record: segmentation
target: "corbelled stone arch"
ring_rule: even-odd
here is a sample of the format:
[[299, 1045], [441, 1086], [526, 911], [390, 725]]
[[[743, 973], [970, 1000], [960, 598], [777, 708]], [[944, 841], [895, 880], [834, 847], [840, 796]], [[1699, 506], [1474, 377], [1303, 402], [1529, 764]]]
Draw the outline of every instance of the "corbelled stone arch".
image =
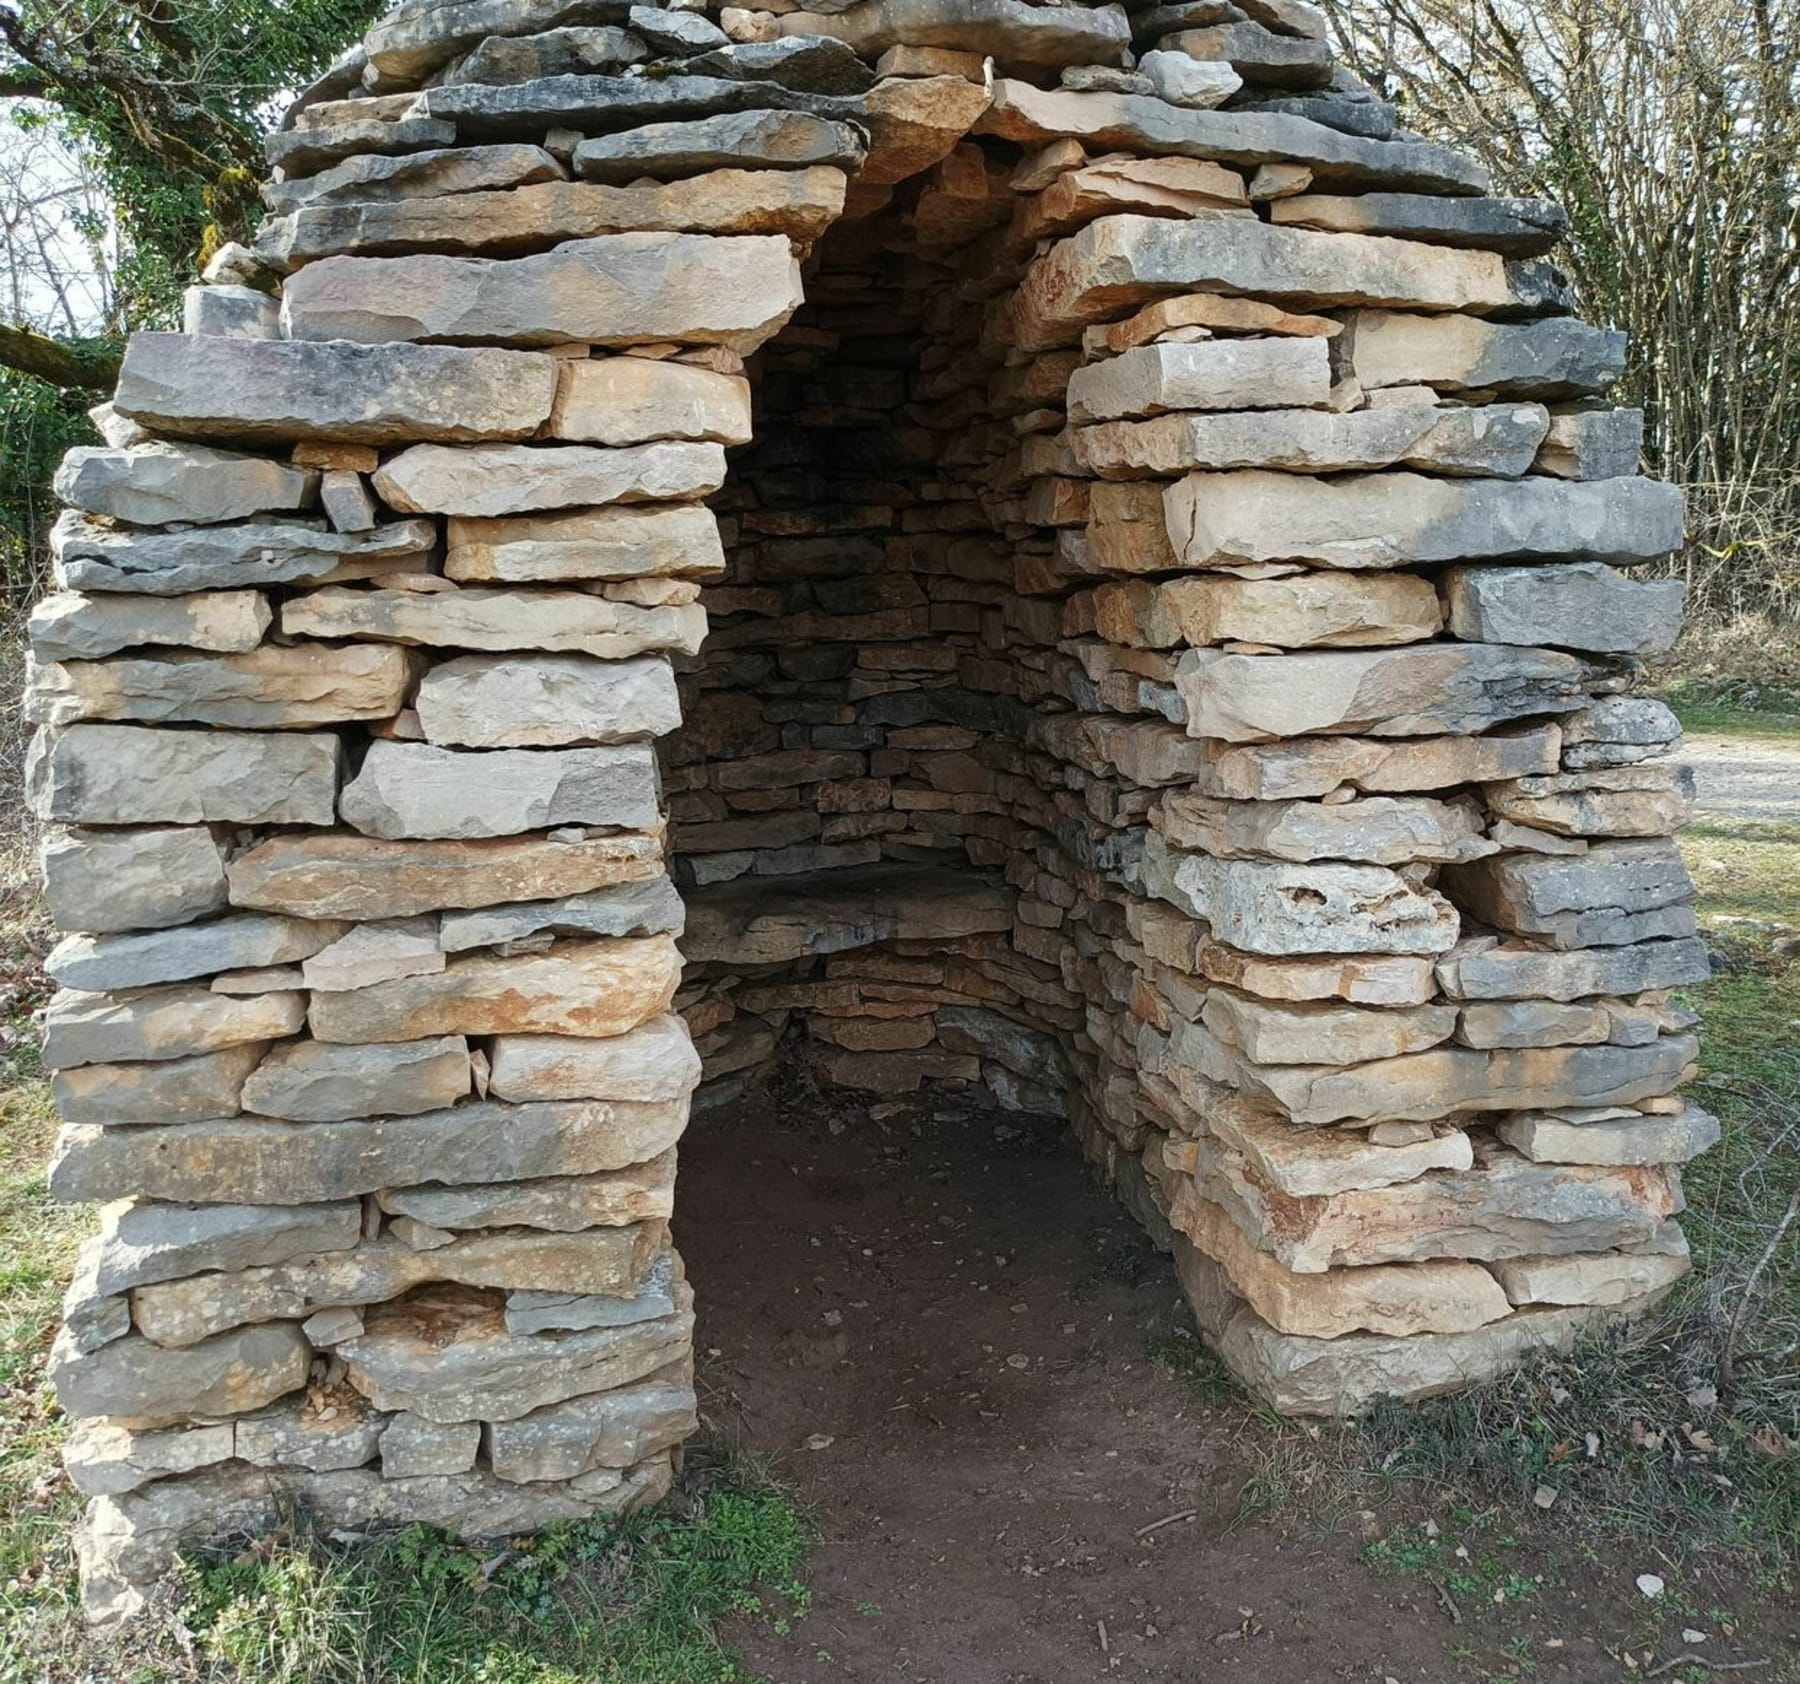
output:
[[55, 1360], [94, 1612], [127, 1613], [179, 1543], [302, 1501], [334, 1525], [429, 1521], [494, 1534], [656, 1499], [694, 1422], [690, 1290], [669, 1240], [676, 1151], [706, 1055], [712, 1098], [797, 1023], [854, 1086], [977, 1081], [1000, 1103], [1057, 1110], [1172, 1259], [1203, 1331], [1242, 1378], [1286, 1411], [1334, 1413], [1459, 1385], [1655, 1298], [1683, 1270], [1678, 1169], [1715, 1131], [1674, 1093], [1695, 1051], [1672, 989], [1706, 972], [1670, 830], [1684, 809], [1667, 711], [1626, 694], [1634, 659], [1672, 638], [1680, 588], [1620, 571], [1680, 542], [1679, 496], [1636, 476], [1638, 417], [1603, 404], [1623, 346], [1571, 316], [1552, 206], [1491, 197], [1479, 167], [1416, 138], [1333, 60], [1315, 12], [1297, 0], [1126, 8], [870, 0], [830, 13], [627, 7], [612, 0], [451, 0], [395, 10], [286, 119], [257, 251], [228, 250], [190, 296], [185, 333], [136, 335], [102, 431], [59, 475], [58, 591], [33, 617], [32, 776], [58, 944], [45, 1047], [65, 1121], [52, 1186], [109, 1205], [73, 1288]]

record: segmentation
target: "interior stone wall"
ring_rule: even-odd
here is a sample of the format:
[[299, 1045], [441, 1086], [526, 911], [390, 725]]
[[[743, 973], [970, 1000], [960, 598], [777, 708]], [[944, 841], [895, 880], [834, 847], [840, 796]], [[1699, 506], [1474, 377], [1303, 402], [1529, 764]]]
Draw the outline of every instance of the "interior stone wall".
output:
[[33, 616], [31, 782], [58, 942], [44, 1050], [64, 1120], [51, 1186], [103, 1206], [53, 1357], [94, 1616], [127, 1615], [184, 1541], [264, 1525], [289, 1501], [340, 1527], [422, 1520], [495, 1535], [656, 1499], [694, 1426], [691, 1293], [670, 1240], [677, 1144], [696, 1101], [726, 1131], [734, 1097], [785, 1040], [827, 1080], [883, 1093], [976, 1083], [1000, 1105], [1058, 1113], [1164, 1249], [1208, 1338], [1242, 1380], [1287, 1412], [1338, 1413], [1453, 1388], [1652, 1303], [1685, 1268], [1679, 1169], [1717, 1130], [1676, 1092], [1696, 1053], [1675, 989], [1706, 974], [1672, 830], [1688, 800], [1668, 711], [1628, 693], [1637, 662], [1674, 638], [1681, 587], [1629, 571], [1680, 544], [1680, 495], [1637, 475], [1641, 416], [1606, 403], [1625, 347], [1572, 315], [1554, 205], [1494, 197], [1479, 166], [1418, 139], [1335, 59], [1303, 0], [1039, 7], [1022, 0], [864, 0], [833, 12], [631, 7], [612, 0], [443, 0], [399, 7], [293, 108], [270, 144], [269, 220], [210, 264], [180, 333], [135, 335], [101, 434], [61, 470], [55, 592]]

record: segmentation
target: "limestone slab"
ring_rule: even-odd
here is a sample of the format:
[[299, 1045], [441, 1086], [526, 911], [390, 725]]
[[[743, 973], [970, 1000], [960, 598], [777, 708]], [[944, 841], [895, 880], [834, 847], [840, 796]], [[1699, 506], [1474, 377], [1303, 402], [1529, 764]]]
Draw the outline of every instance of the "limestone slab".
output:
[[581, 179], [619, 185], [643, 178], [674, 180], [725, 168], [786, 169], [826, 166], [856, 173], [866, 156], [867, 144], [861, 133], [847, 124], [801, 112], [744, 111], [682, 121], [647, 124], [615, 134], [589, 137], [576, 145], [570, 162]]
[[457, 581], [509, 583], [560, 580], [618, 580], [668, 575], [708, 577], [724, 572], [725, 560], [716, 519], [710, 510], [689, 504], [655, 508], [616, 507], [501, 519], [451, 518], [447, 524], [446, 576]]
[[1554, 651], [1483, 644], [1434, 644], [1380, 650], [1306, 651], [1268, 656], [1240, 655], [1213, 649], [1189, 649], [1176, 666], [1175, 685], [1186, 705], [1188, 734], [1238, 744], [1330, 732], [1366, 732], [1379, 737], [1477, 733], [1521, 717], [1566, 712], [1580, 705], [1593, 670], [1575, 656]]
[[42, 597], [32, 611], [28, 625], [32, 654], [40, 662], [97, 659], [135, 646], [154, 645], [205, 650], [217, 653], [242, 653], [256, 648], [274, 618], [265, 595], [251, 590], [219, 590], [184, 596], [130, 596], [61, 591]]
[[1323, 1198], [1350, 1191], [1368, 1191], [1404, 1184], [1435, 1172], [1468, 1171], [1475, 1159], [1468, 1136], [1458, 1128], [1422, 1129], [1420, 1138], [1396, 1145], [1381, 1144], [1366, 1130], [1302, 1128], [1258, 1109], [1236, 1096], [1219, 1104], [1212, 1114], [1220, 1139], [1241, 1155], [1259, 1180], [1279, 1193], [1296, 1199]]
[[1650, 940], [1633, 944], [1563, 951], [1485, 937], [1461, 945], [1439, 961], [1439, 984], [1451, 999], [1471, 1000], [1537, 997], [1565, 1001], [1593, 995], [1628, 995], [1647, 990], [1684, 986], [1706, 980], [1711, 973], [1704, 942], [1696, 938]]
[[1451, 635], [1471, 641], [1555, 647], [1612, 654], [1651, 655], [1667, 652], [1679, 635], [1686, 583], [1680, 579], [1633, 580], [1596, 561], [1565, 566], [1455, 567], [1444, 575]]
[[1151, 823], [1173, 844], [1221, 857], [1263, 857], [1297, 862], [1335, 860], [1400, 866], [1417, 861], [1448, 863], [1478, 857], [1494, 850], [1481, 834], [1480, 817], [1469, 805], [1416, 797], [1370, 797], [1333, 804], [1281, 801], [1228, 802], [1187, 790], [1167, 792], [1151, 815]]
[[1200, 646], [1238, 640], [1285, 648], [1379, 646], [1426, 640], [1442, 629], [1442, 609], [1431, 581], [1409, 574], [1366, 575], [1321, 571], [1271, 579], [1246, 579], [1223, 575], [1152, 582], [1139, 580], [1103, 583], [1094, 594], [1096, 630], [1111, 642], [1145, 647]]
[[589, 594], [546, 590], [464, 589], [427, 593], [398, 590], [353, 590], [334, 587], [290, 599], [281, 606], [281, 627], [290, 637], [365, 638], [457, 649], [585, 654], [600, 659], [626, 659], [652, 650], [696, 654], [705, 635], [706, 613], [699, 604], [646, 608]]
[[493, 445], [459, 448], [427, 444], [414, 446], [385, 462], [374, 478], [375, 488], [389, 505], [409, 513], [431, 512], [470, 517], [499, 517], [576, 506], [691, 499], [710, 494], [723, 484], [725, 467], [722, 448], [712, 443], [671, 440], [611, 449], [582, 445]]
[[1405, 1008], [1367, 1008], [1350, 1005], [1270, 1003], [1220, 987], [1208, 992], [1201, 1019], [1217, 1038], [1258, 1064], [1350, 1065], [1422, 1051], [1449, 1039], [1458, 1024], [1454, 1006], [1427, 1005]]
[[290, 340], [343, 340], [379, 344], [402, 340], [463, 339], [504, 346], [531, 347], [581, 340], [602, 346], [665, 341], [725, 345], [746, 355], [775, 334], [802, 300], [797, 266], [786, 240], [776, 236], [725, 236], [629, 232], [567, 242], [547, 253], [510, 260], [430, 255], [390, 258], [331, 257], [309, 265], [287, 281], [283, 295], [283, 330]]
[[51, 531], [51, 547], [58, 581], [65, 589], [177, 596], [196, 591], [315, 582], [421, 568], [435, 547], [436, 533], [430, 521], [395, 522], [362, 533], [337, 533], [314, 521], [259, 522], [167, 531], [120, 528], [93, 522], [66, 510]]
[[690, 1436], [698, 1428], [697, 1399], [690, 1379], [674, 1364], [666, 1377], [657, 1374], [639, 1383], [546, 1406], [520, 1418], [493, 1423], [485, 1431], [489, 1460], [496, 1478], [522, 1482], [573, 1478], [595, 1467], [627, 1467]]
[[405, 705], [414, 675], [414, 659], [395, 646], [296, 644], [262, 646], [239, 654], [182, 652], [120, 656], [102, 661], [70, 661], [32, 666], [24, 699], [25, 717], [34, 723], [61, 727], [82, 720], [124, 720], [151, 723], [197, 723], [253, 730], [283, 730], [391, 717]]
[[42, 1059], [47, 1069], [60, 1070], [79, 1065], [184, 1059], [251, 1042], [267, 1042], [295, 1032], [304, 1018], [304, 997], [293, 993], [272, 993], [243, 997], [223, 997], [201, 987], [176, 985], [114, 994], [58, 992], [45, 1009]]
[[1075, 436], [1076, 455], [1096, 474], [1106, 480], [1249, 468], [1314, 473], [1363, 471], [1402, 466], [1450, 476], [1481, 475], [1515, 479], [1532, 468], [1552, 422], [1540, 405], [1516, 403], [1457, 408], [1427, 403], [1406, 403], [1340, 413], [1319, 409], [1281, 409], [1230, 415], [1174, 414], [1141, 421], [1106, 422], [1080, 427]]
[[1644, 432], [1644, 411], [1631, 408], [1587, 408], [1560, 411], [1552, 416], [1550, 429], [1535, 465], [1538, 471], [1564, 478], [1584, 480], [1627, 476], [1640, 471]]
[[156, 1480], [189, 1473], [233, 1458], [236, 1432], [230, 1422], [135, 1432], [107, 1419], [89, 1418], [72, 1422], [63, 1440], [63, 1463], [73, 1485], [85, 1496], [120, 1495]]
[[252, 1118], [185, 1124], [152, 1130], [67, 1127], [59, 1142], [50, 1177], [58, 1197], [73, 1201], [142, 1196], [179, 1200], [263, 1202], [298, 1199], [314, 1202], [429, 1182], [474, 1185], [610, 1172], [650, 1160], [674, 1144], [688, 1121], [686, 1104], [576, 1103], [514, 1106], [473, 1101], [419, 1116], [300, 1125]]
[[[660, 1222], [630, 1227], [601, 1227], [574, 1234], [503, 1230], [457, 1238], [422, 1252], [386, 1236], [356, 1247], [289, 1263], [217, 1273], [142, 1287], [133, 1296], [134, 1317], [144, 1334], [165, 1348], [187, 1348], [211, 1337], [220, 1329], [258, 1323], [297, 1321], [326, 1306], [380, 1306], [420, 1287], [442, 1282], [496, 1289], [532, 1286], [628, 1295], [665, 1239]], [[364, 1334], [336, 1345], [335, 1353], [354, 1364], [354, 1354], [375, 1329], [381, 1308], [365, 1314]]]
[[526, 1033], [603, 1037], [623, 1034], [668, 1008], [679, 976], [680, 958], [672, 938], [660, 936], [567, 943], [544, 955], [511, 958], [472, 957], [456, 960], [438, 975], [401, 979], [339, 994], [315, 992], [308, 1020], [316, 1040], [345, 1042], [409, 1040], [448, 1034], [484, 1035]]
[[663, 877], [662, 845], [659, 833], [568, 835], [472, 841], [392, 843], [355, 835], [277, 836], [234, 858], [228, 869], [232, 904], [303, 916], [372, 919], [409, 916], [442, 908], [481, 908], [516, 902], [550, 900]]
[[439, 149], [394, 156], [375, 154], [354, 155], [314, 175], [300, 176], [265, 185], [261, 193], [270, 210], [280, 216], [306, 206], [341, 203], [372, 204], [483, 191], [497, 191], [563, 179], [563, 170], [554, 157], [540, 146], [511, 144]]
[[392, 1415], [380, 1439], [381, 1472], [385, 1479], [407, 1480], [430, 1475], [459, 1474], [473, 1467], [480, 1450], [481, 1430], [479, 1422], [436, 1424], [408, 1411]]
[[165, 1349], [134, 1333], [87, 1354], [76, 1353], [61, 1335], [51, 1353], [50, 1378], [63, 1411], [74, 1417], [109, 1416], [146, 1426], [161, 1426], [192, 1417], [227, 1416], [260, 1407], [304, 1385], [311, 1356], [310, 1347], [294, 1325], [278, 1324], [237, 1328], [178, 1352]]
[[1539, 937], [1550, 946], [1565, 949], [1631, 945], [1649, 940], [1692, 936], [1694, 887], [1675, 844], [1664, 840], [1605, 840], [1574, 856], [1507, 854], [1447, 870], [1445, 889], [1474, 916], [1497, 929]]
[[37, 733], [27, 759], [26, 783], [33, 810], [40, 818], [85, 825], [228, 823], [253, 824], [329, 824], [334, 820], [341, 745], [332, 734], [166, 730], [119, 724], [82, 723]]
[[263, 457], [198, 445], [153, 441], [125, 448], [76, 446], [65, 454], [52, 480], [55, 494], [64, 504], [94, 515], [144, 526], [181, 522], [204, 524], [236, 520], [263, 513], [303, 509], [315, 499], [318, 477], [310, 471]]
[[1274, 201], [1270, 212], [1273, 222], [1340, 232], [1393, 235], [1447, 245], [1498, 251], [1513, 258], [1547, 255], [1565, 237], [1569, 224], [1567, 213], [1553, 201], [1543, 199], [1387, 193], [1377, 192], [1352, 197], [1307, 193]]
[[454, 1105], [468, 1094], [470, 1086], [469, 1048], [464, 1037], [446, 1035], [418, 1041], [380, 1044], [333, 1045], [305, 1039], [288, 1042], [271, 1049], [242, 1084], [242, 1109], [262, 1116], [297, 1122], [324, 1123], [369, 1117], [415, 1115]]
[[169, 333], [137, 333], [128, 342], [113, 403], [120, 413], [170, 436], [275, 443], [316, 439], [347, 443], [500, 440], [530, 437], [549, 416], [557, 375], [552, 358], [504, 349], [197, 338]]
[[129, 830], [70, 828], [49, 831], [40, 849], [39, 859], [50, 916], [58, 929], [109, 932], [178, 925], [222, 908], [227, 904], [225, 865], [220, 847], [206, 826], [141, 827]]
[[441, 971], [447, 961], [437, 942], [436, 919], [428, 917], [355, 923], [340, 937], [306, 960], [301, 968], [306, 987], [324, 989], [352, 989], [377, 981]]
[[1152, 343], [1076, 369], [1067, 386], [1067, 412], [1075, 424], [1159, 415], [1168, 411], [1289, 409], [1323, 405], [1329, 400], [1331, 380], [1327, 342], [1317, 338], [1224, 339], [1187, 343]]
[[57, 944], [45, 964], [51, 978], [66, 988], [88, 990], [131, 989], [191, 979], [233, 969], [285, 965], [308, 957], [341, 935], [347, 926], [327, 921], [311, 921], [264, 913], [237, 913], [221, 919], [155, 931], [92, 935], [72, 933]]
[[1504, 1142], [1534, 1162], [1619, 1166], [1681, 1164], [1716, 1145], [1721, 1133], [1718, 1119], [1691, 1103], [1674, 1114], [1617, 1113], [1589, 1119], [1578, 1113], [1560, 1115], [1527, 1112], [1501, 1118], [1495, 1130]]
[[653, 828], [660, 820], [659, 778], [653, 751], [643, 742], [561, 749], [502, 749], [469, 754], [426, 744], [378, 741], [371, 745], [356, 776], [345, 786], [339, 804], [343, 819], [363, 834], [388, 839], [464, 840], [515, 834], [534, 829], [585, 824], [631, 829]]
[[434, 665], [421, 682], [415, 703], [427, 742], [471, 748], [558, 747], [571, 744], [615, 744], [664, 735], [680, 724], [680, 704], [671, 667], [665, 658], [648, 656], [603, 663], [579, 655], [465, 656]]
[[650, 1101], [678, 1100], [691, 1092], [700, 1079], [700, 1063], [684, 1021], [671, 1013], [649, 1020], [626, 1034], [597, 1039], [552, 1035], [513, 1034], [497, 1037], [490, 1047], [489, 1092], [497, 1099], [517, 1101], [583, 1099]]
[[1529, 555], [1629, 562], [1653, 558], [1679, 548], [1683, 540], [1683, 496], [1674, 485], [1636, 478], [1589, 482], [1534, 478], [1520, 481], [1448, 480], [1401, 472], [1319, 479], [1253, 470], [1188, 476], [1166, 493], [1165, 510], [1170, 540], [1185, 566], [1206, 567], [1275, 561], [1305, 561], [1350, 569]]
[[[675, 1154], [671, 1149], [646, 1162], [625, 1169], [586, 1175], [549, 1177], [528, 1181], [452, 1187], [437, 1185], [383, 1191], [379, 1196], [382, 1209], [448, 1230], [524, 1227], [568, 1233], [602, 1225], [621, 1225], [662, 1220], [673, 1214]], [[509, 1303], [509, 1326], [516, 1332], [541, 1330], [536, 1326], [521, 1325], [513, 1312], [517, 1300], [538, 1295], [515, 1293]], [[602, 1299], [617, 1312], [624, 1300]], [[559, 1324], [571, 1325], [565, 1314]]]
[[679, 363], [627, 356], [570, 359], [564, 365], [549, 430], [553, 438], [617, 447], [661, 439], [708, 441], [726, 445], [747, 443], [751, 436], [750, 386], [746, 378]]
[[191, 1057], [141, 1063], [91, 1064], [55, 1071], [51, 1082], [52, 1096], [62, 1119], [69, 1124], [100, 1124], [110, 1127], [170, 1124], [234, 1116], [241, 1108], [241, 1094], [247, 1078], [264, 1054], [261, 1042], [247, 1042]]
[[554, 899], [495, 906], [472, 911], [443, 913], [438, 940], [446, 953], [492, 947], [560, 934], [614, 937], [658, 933], [682, 934], [686, 918], [680, 897], [668, 877], [659, 876], [650, 880]]
[[212, 1270], [237, 1270], [352, 1248], [361, 1236], [361, 1202], [352, 1200], [320, 1205], [189, 1205], [140, 1200], [109, 1205], [102, 1213], [98, 1284], [102, 1292], [114, 1293]]
[[1643, 1253], [1607, 1252], [1556, 1258], [1526, 1258], [1497, 1261], [1490, 1267], [1514, 1305], [1612, 1305], [1629, 1302], [1661, 1291], [1686, 1274], [1691, 1266], [1684, 1243], [1679, 1250]]
[[1346, 787], [1374, 794], [1449, 789], [1457, 785], [1553, 771], [1557, 767], [1560, 735], [1553, 726], [1493, 731], [1480, 736], [1422, 738], [1411, 741], [1348, 737], [1322, 737], [1237, 745], [1211, 742], [1192, 780], [1200, 793], [1232, 799], [1263, 800], [1318, 797]]
[[1445, 391], [1493, 390], [1515, 397], [1560, 397], [1601, 392], [1623, 372], [1627, 339], [1622, 331], [1601, 329], [1569, 316], [1552, 316], [1526, 323], [1497, 323], [1459, 315], [1425, 316], [1396, 312], [1360, 312], [1353, 317], [1343, 341], [1351, 372], [1365, 389], [1424, 383]]

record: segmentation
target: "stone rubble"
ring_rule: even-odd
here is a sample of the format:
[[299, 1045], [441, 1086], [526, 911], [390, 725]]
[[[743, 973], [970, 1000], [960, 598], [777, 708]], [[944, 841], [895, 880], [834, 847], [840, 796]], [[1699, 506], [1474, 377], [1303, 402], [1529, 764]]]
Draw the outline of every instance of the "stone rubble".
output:
[[1455, 1388], [1653, 1303], [1685, 1269], [1679, 1170], [1719, 1129], [1677, 1093], [1697, 1054], [1676, 990], [1708, 973], [1672, 831], [1690, 804], [1669, 711], [1627, 693], [1636, 662], [1676, 636], [1681, 584], [1626, 572], [1680, 547], [1680, 494], [1639, 475], [1642, 415], [1606, 406], [1625, 345], [1578, 320], [1551, 254], [1567, 219], [1549, 203], [1492, 196], [1480, 166], [1421, 140], [1334, 59], [1322, 16], [1303, 0], [1053, 6], [1030, 0], [862, 0], [804, 11], [583, 0], [458, 0], [397, 7], [272, 137], [263, 231], [192, 290], [184, 332], [134, 335], [96, 447], [73, 450], [57, 477], [56, 590], [32, 616], [30, 786], [57, 943], [43, 1055], [63, 1117], [51, 1192], [106, 1204], [53, 1353], [91, 1615], [129, 1616], [182, 1544], [305, 1505], [324, 1526], [438, 1523], [484, 1537], [656, 1500], [696, 1424], [690, 1291], [668, 1232], [689, 1109], [725, 1115], [781, 1042], [826, 1082], [886, 1095], [961, 1082], [1004, 1108], [1057, 1113], [1166, 1250], [1205, 1339], [1280, 1410], [1337, 1415]]

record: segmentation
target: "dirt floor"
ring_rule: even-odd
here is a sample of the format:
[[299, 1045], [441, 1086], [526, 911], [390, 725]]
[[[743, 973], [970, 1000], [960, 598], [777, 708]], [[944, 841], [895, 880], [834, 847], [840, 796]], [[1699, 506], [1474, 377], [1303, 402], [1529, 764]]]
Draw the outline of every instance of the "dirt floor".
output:
[[[1543, 1679], [1702, 1678], [1660, 1663], [1686, 1647], [1715, 1661], [1761, 1660], [1753, 1679], [1791, 1678], [1797, 1621], [1738, 1587], [1682, 1580], [1650, 1550], [1533, 1549], [1528, 1515], [1475, 1517], [1470, 1563], [1505, 1556], [1464, 1608], [1426, 1570], [1405, 1571], [1409, 1541], [1448, 1561], [1462, 1516], [1432, 1510], [1430, 1493], [1403, 1491], [1374, 1513], [1329, 1491], [1284, 1495], [1278, 1524], [1238, 1519], [1276, 1435], [1195, 1360], [1167, 1264], [1089, 1177], [1062, 1128], [928, 1098], [865, 1108], [836, 1099], [792, 1099], [729, 1106], [696, 1123], [684, 1145], [677, 1237], [699, 1295], [702, 1411], [710, 1428], [753, 1452], [773, 1452], [824, 1534], [809, 1572], [813, 1609], [784, 1636], [750, 1623], [738, 1635], [752, 1664], [778, 1684], [877, 1680], [924, 1684], [1048, 1684], [1117, 1678], [1185, 1684], [1225, 1678], [1289, 1684], [1334, 1680]], [[1667, 1605], [1653, 1608], [1633, 1585], [1646, 1569], [1670, 1575]]]

